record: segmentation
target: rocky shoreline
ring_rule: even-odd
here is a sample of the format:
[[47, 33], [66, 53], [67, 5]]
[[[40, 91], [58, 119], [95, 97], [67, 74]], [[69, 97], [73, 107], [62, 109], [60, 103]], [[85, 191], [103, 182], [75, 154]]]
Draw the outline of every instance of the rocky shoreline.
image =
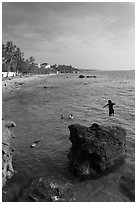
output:
[[[14, 122], [10, 121], [6, 121], [4, 117], [4, 121], [2, 118], [2, 181], [3, 187], [5, 184], [7, 179], [12, 177], [14, 170], [12, 164], [12, 159], [14, 151], [14, 141], [15, 136], [13, 132], [13, 127], [17, 126], [16, 125]], [[29, 76], [31, 75], [27, 75], [23, 76], [19, 76], [6, 78], [3, 78], [2, 85], [2, 98], [3, 102], [6, 97], [10, 95], [8, 94], [12, 94], [22, 87], [21, 86], [25, 84], [29, 85], [30, 83], [34, 83], [45, 78], [50, 75], [35, 75]], [[3, 114], [4, 116], [4, 113]]]
[[12, 132], [12, 128], [16, 126], [14, 122], [8, 121], [6, 121], [2, 120], [2, 186], [4, 186], [7, 180], [7, 179], [11, 178], [14, 172], [13, 166], [12, 164], [12, 160], [14, 149], [14, 145], [13, 141], [15, 137], [14, 133]]

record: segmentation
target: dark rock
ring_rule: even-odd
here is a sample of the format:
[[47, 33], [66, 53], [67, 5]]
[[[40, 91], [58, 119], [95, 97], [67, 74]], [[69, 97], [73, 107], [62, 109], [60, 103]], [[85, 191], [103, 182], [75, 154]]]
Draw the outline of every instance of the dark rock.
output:
[[12, 121], [3, 121], [3, 125], [4, 123], [5, 127], [10, 128], [15, 127], [17, 125]]
[[79, 78], [84, 78], [86, 76], [82, 75], [79, 75]]
[[94, 76], [91, 75], [90, 77], [88, 74], [87, 78], [96, 78], [96, 76], [92, 75]]
[[45, 86], [42, 88], [52, 88], [52, 86], [50, 87]]
[[123, 160], [126, 153], [126, 131], [122, 128], [117, 126], [107, 127], [101, 126], [95, 123], [90, 127], [88, 127], [82, 126], [78, 124], [73, 124], [68, 127], [70, 131], [70, 138], [69, 138], [72, 144], [72, 148], [71, 146], [68, 156], [68, 157], [70, 161], [70, 169], [73, 174], [82, 178], [97, 177], [117, 166]]
[[23, 85], [23, 83], [21, 82], [19, 82], [18, 85]]
[[22, 200], [28, 202], [34, 202], [32, 201], [39, 202], [56, 202], [54, 201], [62, 202], [66, 202], [73, 201], [74, 199], [74, 197], [72, 189], [72, 184], [68, 183], [65, 183], [59, 180], [52, 178], [48, 178], [48, 179], [44, 177], [40, 177], [33, 180], [29, 186], [24, 190]]
[[134, 178], [133, 174], [128, 174], [121, 176], [120, 181], [120, 189], [123, 193], [125, 195], [129, 198], [130, 201], [135, 202], [135, 176]]

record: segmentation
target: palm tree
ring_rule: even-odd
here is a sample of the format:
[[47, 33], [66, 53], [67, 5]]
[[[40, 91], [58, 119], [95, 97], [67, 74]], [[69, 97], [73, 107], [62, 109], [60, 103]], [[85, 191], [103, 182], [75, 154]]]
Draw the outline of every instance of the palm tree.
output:
[[19, 63], [21, 63], [22, 62], [24, 53], [22, 52], [21, 52], [20, 48], [17, 48], [15, 53], [14, 54], [14, 61], [16, 74], [17, 76], [18, 67]]
[[20, 48], [17, 48], [16, 45], [14, 45], [12, 41], [8, 41], [5, 46], [3, 43], [2, 46], [2, 63], [5, 68], [6, 68], [7, 72], [7, 78], [8, 76], [9, 71], [11, 71], [11, 68], [14, 72], [15, 70], [17, 75], [17, 66], [19, 62], [20, 62], [23, 57], [23, 53], [21, 52]]
[[11, 68], [13, 64], [14, 57], [16, 49], [16, 46], [12, 44], [14, 43], [12, 41], [8, 41], [5, 46], [3, 44], [2, 49], [3, 47], [2, 53], [3, 57], [2, 55], [3, 60], [3, 64], [6, 66], [7, 72], [7, 76], [8, 78], [8, 74], [11, 69]]
[[35, 59], [32, 55], [29, 59], [29, 61], [32, 65], [33, 63], [34, 65]]

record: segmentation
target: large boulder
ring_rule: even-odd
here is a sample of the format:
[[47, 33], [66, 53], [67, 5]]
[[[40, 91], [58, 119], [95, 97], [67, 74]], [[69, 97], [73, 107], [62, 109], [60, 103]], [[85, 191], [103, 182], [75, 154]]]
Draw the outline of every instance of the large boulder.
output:
[[94, 123], [91, 127], [87, 127], [79, 125], [80, 124], [73, 124], [68, 127], [70, 131], [70, 136], [69, 138], [72, 144], [72, 148], [71, 146], [68, 156], [68, 157], [70, 161], [70, 169], [73, 174], [82, 178], [97, 177], [107, 172], [115, 167], [122, 162], [126, 153], [126, 133], [125, 129], [124, 129], [119, 126], [110, 126], [106, 127], [98, 125], [99, 124]]
[[2, 186], [4, 186], [7, 179], [8, 179], [9, 177], [10, 179], [13, 174], [14, 170], [12, 164], [12, 158], [14, 150], [13, 143], [12, 141], [15, 136], [14, 135], [11, 129], [15, 126], [15, 123], [10, 121], [6, 121], [2, 120]]
[[24, 190], [22, 198], [22, 201], [29, 202], [70, 202], [75, 200], [72, 188], [72, 184], [65, 182], [65, 183], [59, 179], [52, 178], [40, 177], [41, 178], [36, 178], [32, 180], [32, 181], [28, 187]]

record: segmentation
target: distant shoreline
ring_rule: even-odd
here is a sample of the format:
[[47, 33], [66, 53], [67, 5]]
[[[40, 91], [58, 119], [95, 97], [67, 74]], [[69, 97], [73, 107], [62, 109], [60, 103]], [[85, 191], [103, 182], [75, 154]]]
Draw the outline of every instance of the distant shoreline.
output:
[[135, 71], [135, 69], [129, 69], [125, 70], [127, 69], [123, 70], [111, 70], [107, 69], [109, 70], [105, 69], [107, 70], [103, 69], [79, 69], [79, 71], [104, 71], [102, 72], [107, 71], [111, 72], [114, 71], [119, 71], [117, 72], [122, 71]]
[[19, 76], [14, 77], [10, 77], [2, 81], [2, 97], [3, 97], [8, 94], [10, 93], [14, 93], [16, 90], [20, 89], [21, 86], [25, 84], [29, 84], [29, 83], [43, 79], [47, 77], [48, 76], [57, 75], [55, 74], [46, 74], [42, 75], [43, 74], [39, 75], [35, 75], [29, 76], [31, 75], [25, 75], [21, 77]]

